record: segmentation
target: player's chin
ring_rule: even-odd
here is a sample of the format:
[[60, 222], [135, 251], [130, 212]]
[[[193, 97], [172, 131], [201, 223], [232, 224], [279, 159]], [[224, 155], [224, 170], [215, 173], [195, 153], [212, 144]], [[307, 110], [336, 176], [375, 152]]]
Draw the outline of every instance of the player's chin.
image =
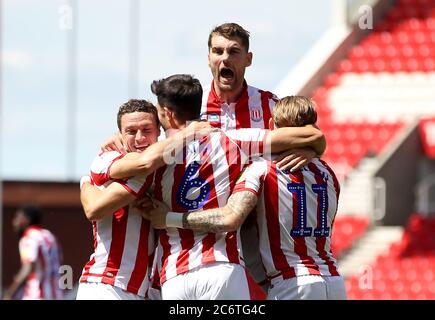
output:
[[232, 77], [232, 79], [220, 78], [219, 84], [219, 88], [223, 91], [231, 91], [235, 89], [236, 85], [235, 86], [236, 82]]

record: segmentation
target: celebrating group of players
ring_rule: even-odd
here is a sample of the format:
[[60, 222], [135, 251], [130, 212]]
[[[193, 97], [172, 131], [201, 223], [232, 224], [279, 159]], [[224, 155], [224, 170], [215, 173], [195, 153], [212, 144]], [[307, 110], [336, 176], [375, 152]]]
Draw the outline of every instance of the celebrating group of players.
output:
[[[81, 200], [87, 218], [93, 222], [94, 252], [82, 272], [77, 299], [250, 299], [246, 268], [267, 293], [268, 299], [346, 299], [344, 282], [337, 269], [337, 263], [331, 252], [331, 233], [338, 202], [340, 187], [332, 169], [320, 158], [326, 147], [325, 137], [315, 125], [317, 115], [311, 99], [299, 96], [290, 96], [279, 100], [271, 93], [248, 85], [244, 79], [245, 69], [252, 63], [252, 54], [249, 50], [249, 33], [238, 24], [227, 23], [212, 29], [208, 41], [208, 59], [213, 78], [212, 84], [203, 91], [200, 82], [190, 75], [180, 74], [154, 81], [150, 87], [157, 99], [156, 106], [145, 100], [130, 100], [120, 107], [117, 119], [120, 134], [112, 137], [104, 144], [102, 153], [97, 156], [91, 166], [90, 175], [81, 179]], [[167, 139], [158, 139], [161, 125], [165, 131]]]

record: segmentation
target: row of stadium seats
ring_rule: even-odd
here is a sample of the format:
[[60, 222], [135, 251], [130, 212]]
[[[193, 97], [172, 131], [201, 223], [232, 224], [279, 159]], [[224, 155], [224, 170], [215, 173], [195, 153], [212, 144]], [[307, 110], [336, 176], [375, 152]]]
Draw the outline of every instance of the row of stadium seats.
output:
[[368, 59], [370, 58], [360, 58], [353, 60], [349, 60], [347, 59], [340, 62], [337, 69], [337, 73], [342, 73], [353, 72], [357, 73], [372, 72], [409, 72], [424, 71], [426, 72], [435, 71], [435, 59], [431, 56], [420, 58], [414, 54], [410, 57], [397, 57], [393, 58], [387, 57]]
[[384, 122], [376, 123], [360, 122], [362, 123], [341, 123], [337, 124], [323, 123], [322, 128], [328, 131], [327, 140], [333, 142], [340, 141], [344, 143], [358, 142], [367, 143], [373, 140], [388, 140], [402, 127], [402, 123], [393, 123], [393, 124]]
[[[399, 47], [407, 47], [414, 48], [425, 44], [431, 48], [435, 43], [435, 30], [429, 29], [422, 29], [417, 31], [411, 30], [406, 30], [402, 29], [402, 25], [398, 24], [395, 30], [391, 31], [375, 32], [371, 34], [361, 42], [361, 49], [368, 50], [374, 46], [379, 46], [384, 47], [390, 45], [394, 45]], [[378, 56], [382, 54], [382, 52], [378, 52]]]
[[[392, 244], [389, 251], [385, 254], [378, 257], [376, 261], [370, 268], [370, 272], [347, 279], [346, 284], [349, 299], [435, 299], [435, 217], [425, 217], [418, 214], [414, 214], [410, 217], [400, 242]], [[415, 251], [414, 248], [419, 248], [419, 251]]]
[[384, 151], [386, 147], [403, 128], [405, 123], [411, 119], [433, 113], [435, 77], [435, 1], [400, 1], [388, 11], [385, 17], [366, 38], [349, 50], [348, 56], [338, 63], [335, 71], [325, 77], [323, 84], [312, 92], [312, 96], [317, 105], [319, 116], [319, 124], [328, 139], [328, 147], [324, 157], [336, 169], [341, 180], [345, 179], [348, 173], [367, 155], [376, 155]]
[[384, 31], [388, 30], [393, 32], [398, 29], [409, 32], [416, 31], [424, 31], [435, 30], [435, 17], [427, 17], [424, 19], [420, 19], [412, 17], [411, 18], [400, 20], [393, 20], [389, 19], [385, 20], [379, 25], [377, 25], [377, 30]]
[[386, 123], [371, 124], [366, 122], [358, 123], [335, 124], [332, 122], [328, 122], [319, 117], [319, 125], [326, 134], [328, 146], [324, 156], [325, 161], [333, 163], [335, 168], [338, 163], [349, 167], [346, 173], [358, 164], [361, 159], [366, 156], [373, 156], [379, 154], [387, 146], [389, 142], [402, 128], [403, 124], [399, 122], [390, 124]]
[[385, 45], [377, 43], [373, 43], [364, 46], [358, 45], [352, 48], [349, 52], [348, 60], [352, 62], [356, 61], [360, 59], [382, 59], [385, 63], [385, 59], [394, 59], [392, 58], [404, 59], [414, 57], [420, 59], [430, 58], [433, 54], [435, 50], [435, 44], [420, 44], [415, 46], [407, 45], [393, 45], [389, 44]]

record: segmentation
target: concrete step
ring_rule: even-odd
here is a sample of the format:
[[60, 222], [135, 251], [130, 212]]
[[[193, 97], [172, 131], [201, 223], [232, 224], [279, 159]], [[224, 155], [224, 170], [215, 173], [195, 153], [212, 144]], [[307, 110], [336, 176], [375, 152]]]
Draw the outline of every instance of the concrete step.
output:
[[363, 213], [367, 213], [372, 211], [373, 196], [372, 189], [372, 178], [374, 170], [378, 167], [378, 159], [374, 158], [363, 158], [357, 168], [356, 168], [351, 172], [346, 180], [342, 185], [339, 204], [339, 212], [350, 213], [348, 214]]
[[362, 267], [368, 266], [373, 264], [379, 255], [387, 252], [391, 244], [400, 240], [403, 233], [403, 227], [389, 226], [375, 226], [370, 230], [360, 239], [357, 242], [348, 254], [338, 261], [340, 272], [346, 277], [358, 273]]

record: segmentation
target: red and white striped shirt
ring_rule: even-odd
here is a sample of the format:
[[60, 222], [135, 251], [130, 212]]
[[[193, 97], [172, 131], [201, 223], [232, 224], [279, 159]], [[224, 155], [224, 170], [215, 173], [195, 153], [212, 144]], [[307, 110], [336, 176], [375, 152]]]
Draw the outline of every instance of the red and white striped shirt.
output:
[[[249, 154], [244, 157], [240, 147], [244, 140], [254, 142], [244, 151], [255, 150], [261, 151], [261, 147], [266, 136], [265, 130], [256, 130], [257, 134], [252, 134], [255, 130], [243, 130], [245, 131], [234, 132], [231, 138], [222, 132], [214, 133], [209, 137], [200, 141], [192, 141], [183, 152], [183, 156], [180, 162], [158, 169], [155, 175], [155, 197], [168, 205], [171, 211], [181, 213], [203, 209], [224, 207], [244, 166], [249, 159]], [[186, 229], [168, 228], [160, 231], [158, 258], [161, 283], [171, 278], [205, 264], [221, 261], [239, 264], [243, 264], [240, 249], [240, 231], [216, 233], [199, 232]]]
[[269, 277], [280, 275], [285, 279], [297, 276], [307, 275], [338, 276], [337, 263], [331, 251], [331, 236], [333, 222], [336, 214], [340, 189], [339, 183], [332, 169], [322, 160], [314, 159], [302, 169], [294, 173], [279, 170], [274, 163], [260, 158], [246, 169], [237, 183], [234, 192], [246, 190], [252, 191], [259, 196], [257, 207], [257, 220], [259, 232], [260, 250], [264, 266]]
[[[140, 296], [146, 296], [149, 285], [149, 276], [148, 272], [149, 256], [153, 253], [155, 245], [154, 240], [154, 234], [149, 222], [137, 213], [133, 213], [130, 206], [126, 206], [98, 221], [93, 221], [94, 251], [83, 270], [80, 282], [100, 282], [114, 286]], [[106, 188], [112, 181], [110, 177], [110, 168], [112, 164], [124, 156], [116, 152], [112, 151], [103, 153], [96, 157], [91, 166], [91, 176], [93, 184], [100, 188]], [[143, 176], [134, 177], [124, 181], [117, 181], [136, 197], [140, 197], [152, 185], [153, 175], [147, 177]]]
[[215, 91], [213, 82], [208, 87], [204, 89], [203, 100], [201, 111], [201, 119], [209, 121], [214, 126], [220, 128], [224, 131], [245, 128], [256, 128], [265, 129], [269, 127], [269, 120], [271, 117], [273, 108], [278, 99], [275, 95], [270, 92], [261, 90], [257, 88], [248, 85], [244, 82], [244, 90], [238, 101], [234, 103], [228, 104], [220, 100]]
[[59, 286], [59, 271], [62, 255], [59, 245], [54, 235], [48, 230], [35, 226], [29, 226], [25, 231], [19, 242], [19, 250], [22, 264], [26, 264], [33, 263], [32, 271], [28, 277], [24, 288], [23, 299], [28, 300], [54, 300], [63, 298], [63, 293]]

